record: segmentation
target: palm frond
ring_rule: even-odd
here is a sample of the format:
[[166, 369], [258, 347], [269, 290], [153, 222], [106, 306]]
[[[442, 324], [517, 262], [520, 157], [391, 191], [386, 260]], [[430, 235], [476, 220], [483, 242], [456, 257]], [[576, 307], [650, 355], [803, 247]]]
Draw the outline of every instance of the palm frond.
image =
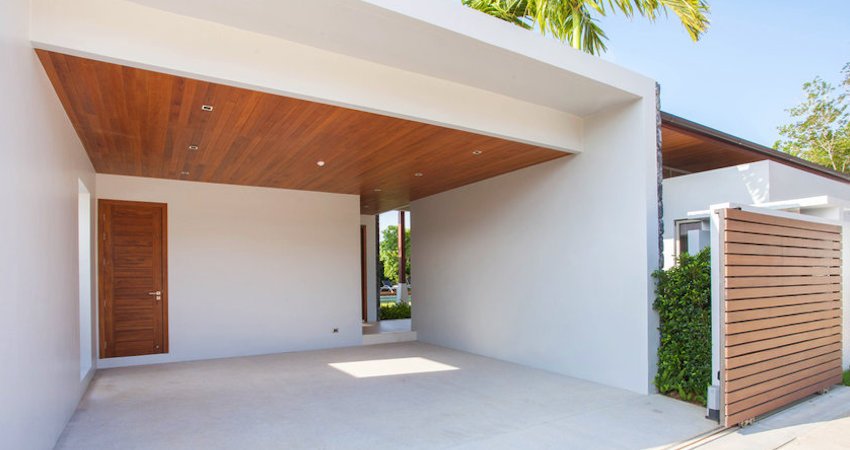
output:
[[619, 12], [628, 17], [640, 15], [653, 22], [661, 15], [672, 11], [679, 19], [691, 38], [696, 42], [706, 32], [710, 23], [708, 16], [709, 8], [706, 0], [462, 0], [463, 4], [493, 16], [520, 26], [527, 29], [538, 28], [542, 34], [550, 34], [577, 49], [596, 55], [607, 50], [605, 43], [607, 36], [599, 25], [596, 16], [604, 17], [610, 12], [614, 13]]

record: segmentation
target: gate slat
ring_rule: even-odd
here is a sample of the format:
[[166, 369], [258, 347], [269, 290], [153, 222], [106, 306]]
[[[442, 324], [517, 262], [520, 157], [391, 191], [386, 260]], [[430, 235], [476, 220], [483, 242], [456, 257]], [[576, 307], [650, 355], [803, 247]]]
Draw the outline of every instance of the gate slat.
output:
[[841, 248], [841, 243], [834, 240], [821, 240], [787, 237], [743, 232], [727, 231], [725, 234], [725, 242], [731, 243], [762, 244], [776, 245], [786, 247], [816, 248], [823, 249], [830, 249], [837, 250]]
[[772, 225], [789, 228], [795, 228], [819, 231], [836, 234], [840, 234], [842, 230], [840, 226], [815, 222], [810, 220], [796, 219], [749, 212], [736, 209], [727, 209], [726, 219], [737, 220]]
[[726, 300], [729, 301], [743, 299], [786, 296], [792, 295], [811, 294], [833, 292], [839, 292], [842, 286], [838, 283], [833, 284], [819, 285], [787, 286], [749, 288], [742, 288], [726, 289]]
[[839, 276], [765, 276], [761, 277], [728, 277], [726, 284], [726, 288], [761, 287], [774, 287], [803, 285], [840, 284], [843, 279]]
[[739, 243], [727, 243], [724, 250], [729, 254], [761, 255], [770, 256], [816, 257], [817, 258], [840, 258], [840, 250], [834, 249], [825, 249], [793, 247], [786, 247], [778, 245], [762, 245]]
[[746, 255], [731, 254], [726, 256], [726, 265], [733, 265], [760, 266], [791, 266], [814, 267], [840, 267], [840, 258], [814, 258], [800, 257], [780, 256]]
[[729, 335], [738, 333], [778, 327], [806, 322], [812, 322], [840, 316], [840, 308], [833, 310], [827, 310], [782, 317], [755, 320], [743, 322], [726, 323], [726, 330]]
[[812, 312], [833, 309], [838, 309], [841, 305], [839, 301], [826, 301], [828, 302], [808, 303], [798, 305], [782, 306], [731, 312], [726, 312], [726, 323], [732, 323], [753, 320], [757, 320]]
[[745, 299], [726, 302], [726, 311], [728, 312], [752, 309], [766, 308], [778, 306], [786, 306], [827, 301], [837, 301], [841, 299], [839, 292], [830, 292], [826, 293], [822, 293], [774, 297], [765, 298]]
[[827, 232], [807, 230], [755, 223], [732, 220], [726, 220], [726, 230], [733, 231], [776, 236], [819, 240], [828, 241], [838, 241], [836, 234]]

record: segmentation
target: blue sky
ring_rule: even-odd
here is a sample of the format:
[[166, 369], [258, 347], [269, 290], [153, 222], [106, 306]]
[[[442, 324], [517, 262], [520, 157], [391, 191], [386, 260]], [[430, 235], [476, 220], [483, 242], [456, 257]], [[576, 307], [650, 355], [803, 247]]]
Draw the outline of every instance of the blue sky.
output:
[[768, 0], [710, 0], [712, 25], [704, 38], [697, 43], [692, 42], [674, 16], [651, 23], [642, 18], [628, 20], [620, 16], [602, 18], [599, 23], [609, 36], [608, 51], [603, 58], [653, 78], [661, 84], [663, 110], [740, 137], [770, 146], [778, 139], [777, 126], [788, 121], [786, 109], [802, 101], [801, 85], [817, 75], [836, 84], [839, 80], [841, 67], [850, 60], [850, 0], [814, 0], [810, 1]]

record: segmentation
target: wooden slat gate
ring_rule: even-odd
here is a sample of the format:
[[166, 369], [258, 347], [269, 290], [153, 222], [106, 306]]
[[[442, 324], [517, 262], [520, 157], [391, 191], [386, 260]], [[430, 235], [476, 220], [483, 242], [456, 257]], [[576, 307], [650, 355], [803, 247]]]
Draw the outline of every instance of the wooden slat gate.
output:
[[721, 340], [723, 344], [721, 362], [721, 421], [726, 426], [736, 425], [796, 401], [840, 382], [842, 377], [841, 358], [841, 227], [832, 225], [732, 209], [719, 210], [721, 239]]

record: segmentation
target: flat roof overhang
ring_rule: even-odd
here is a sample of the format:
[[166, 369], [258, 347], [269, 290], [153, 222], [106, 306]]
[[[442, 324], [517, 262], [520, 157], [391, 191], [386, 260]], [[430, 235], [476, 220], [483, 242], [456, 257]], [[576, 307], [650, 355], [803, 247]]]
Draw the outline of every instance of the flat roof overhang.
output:
[[[223, 0], [114, 0], [33, 0], [30, 36], [75, 127], [98, 172], [311, 190], [361, 195], [363, 212], [372, 213], [405, 206], [408, 202], [527, 166], [584, 151], [584, 119], [640, 102], [655, 104], [655, 81], [452, 2], [398, 2], [391, 0], [326, 0], [314, 2], [248, 0], [234, 3]], [[212, 116], [199, 116], [198, 103], [207, 101], [204, 91], [218, 99]], [[191, 144], [199, 147], [195, 154], [181, 154]], [[304, 17], [322, 17], [321, 27]], [[317, 172], [319, 160], [327, 163]]]
[[501, 174], [569, 155], [565, 152], [471, 132], [157, 72], [42, 50], [36, 51], [96, 171], [101, 173], [360, 195], [362, 214], [374, 214], [406, 206], [409, 202]]
[[832, 179], [850, 183], [850, 176], [759, 144], [739, 138], [671, 114], [662, 112], [662, 158], [665, 178], [673, 177], [755, 162], [769, 160]]

